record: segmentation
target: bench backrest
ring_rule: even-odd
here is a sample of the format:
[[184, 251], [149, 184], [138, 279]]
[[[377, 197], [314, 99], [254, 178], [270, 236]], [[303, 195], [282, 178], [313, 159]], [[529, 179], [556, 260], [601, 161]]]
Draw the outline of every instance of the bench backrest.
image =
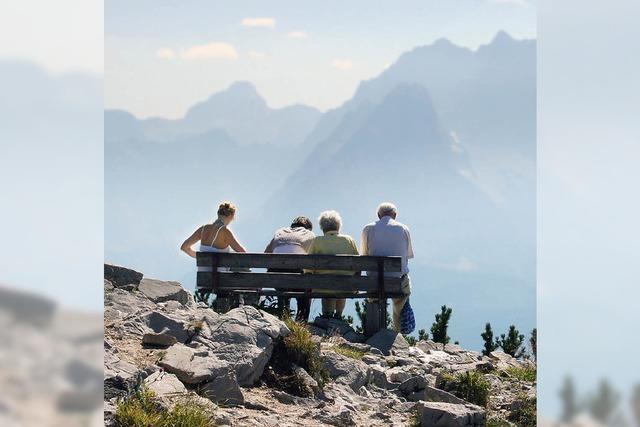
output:
[[[341, 255], [268, 254], [258, 253], [224, 253], [198, 252], [196, 264], [200, 267], [211, 267], [213, 272], [198, 272], [197, 284], [198, 288], [207, 288], [217, 291], [244, 289], [272, 288], [278, 290], [324, 290], [354, 292], [362, 292], [373, 296], [382, 293], [392, 295], [400, 293], [400, 277], [385, 277], [384, 272], [401, 272], [401, 257], [388, 257]], [[269, 269], [316, 270], [340, 270], [358, 272], [368, 271], [378, 273], [372, 276], [321, 274], [309, 275], [305, 274], [266, 272], [268, 273], [240, 272], [217, 272], [217, 267], [226, 267], [234, 269], [263, 268]]]

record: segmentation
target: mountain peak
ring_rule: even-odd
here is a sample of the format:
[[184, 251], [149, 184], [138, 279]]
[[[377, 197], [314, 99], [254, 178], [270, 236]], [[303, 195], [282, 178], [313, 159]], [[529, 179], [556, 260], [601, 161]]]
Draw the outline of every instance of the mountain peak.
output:
[[516, 41], [515, 40], [515, 39], [505, 31], [503, 30], [499, 30], [494, 37], [490, 43], [492, 45], [501, 45], [510, 44]]
[[222, 100], [227, 103], [230, 99], [248, 101], [262, 105], [266, 108], [266, 102], [258, 92], [253, 83], [246, 81], [236, 81], [227, 88], [221, 91], [215, 93], [210, 96], [207, 102], [210, 102], [216, 100]]
[[263, 110], [267, 109], [266, 102], [257, 91], [256, 87], [251, 83], [247, 81], [236, 81], [227, 88], [213, 94], [206, 100], [196, 104], [189, 109], [186, 118], [196, 113], [200, 114], [211, 115], [224, 112], [228, 112], [230, 108], [238, 108], [242, 110], [250, 107], [256, 109]]
[[249, 94], [254, 94], [259, 96], [256, 88], [254, 84], [248, 81], [236, 81], [229, 86], [224, 92], [235, 92]]
[[444, 47], [442, 48], [456, 47], [448, 38], [442, 37], [434, 41], [432, 44], [433, 47]]

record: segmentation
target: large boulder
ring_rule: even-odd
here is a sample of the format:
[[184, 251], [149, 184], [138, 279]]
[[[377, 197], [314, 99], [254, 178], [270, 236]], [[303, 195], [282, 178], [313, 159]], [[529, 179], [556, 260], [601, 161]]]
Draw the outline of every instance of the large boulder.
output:
[[485, 412], [481, 407], [469, 404], [455, 404], [439, 402], [419, 402], [416, 406], [419, 419], [422, 426], [431, 427], [484, 427], [486, 423], [486, 416]]
[[415, 348], [416, 347], [428, 354], [432, 351], [442, 351], [443, 349], [443, 345], [430, 340], [419, 340], [416, 344]]
[[220, 403], [228, 405], [238, 405], [244, 403], [244, 397], [241, 389], [238, 383], [234, 372], [229, 371], [218, 376], [208, 383], [203, 386], [200, 393], [205, 397], [217, 403]]
[[488, 355], [487, 359], [496, 369], [500, 370], [504, 370], [515, 367], [521, 367], [521, 362], [511, 356], [507, 354], [502, 351], [493, 351]]
[[386, 329], [383, 329], [375, 334], [366, 341], [366, 344], [381, 351], [385, 355], [389, 355], [392, 351], [405, 350], [409, 349], [409, 345], [402, 335], [394, 331]]
[[[243, 306], [220, 316], [210, 316], [203, 320], [198, 333], [192, 337], [189, 346], [183, 345], [179, 342], [171, 346], [159, 364], [168, 371], [174, 373], [181, 381], [192, 384], [211, 382], [216, 378], [232, 370], [239, 385], [250, 385], [255, 383], [261, 376], [266, 365], [271, 357], [275, 344], [274, 340], [284, 336], [290, 332], [285, 324], [274, 316], [260, 311], [253, 307]], [[171, 319], [160, 313], [150, 313], [149, 324], [153, 318], [158, 327], [165, 327], [167, 335], [173, 328], [177, 337], [184, 338], [183, 332], [189, 332], [184, 321]]]
[[134, 270], [116, 265], [104, 264], [104, 279], [109, 281], [114, 287], [123, 287], [131, 285], [137, 287], [140, 283], [143, 277], [143, 273], [138, 272]]
[[148, 346], [163, 347], [168, 347], [176, 343], [177, 343], [177, 339], [172, 335], [167, 333], [162, 333], [148, 332], [143, 335], [142, 340], [143, 344]]
[[174, 344], [167, 350], [165, 356], [157, 363], [167, 371], [176, 375], [179, 380], [188, 384], [199, 384], [212, 381], [214, 378], [227, 372], [231, 369], [229, 363], [212, 356], [205, 350], [199, 350], [180, 344]]
[[150, 375], [144, 380], [144, 384], [149, 390], [153, 391], [156, 396], [161, 399], [168, 399], [184, 395], [188, 392], [182, 382], [173, 374], [159, 370]]
[[138, 288], [147, 298], [156, 303], [174, 300], [179, 302], [184, 305], [191, 301], [192, 297], [189, 292], [184, 289], [178, 282], [172, 281], [163, 281], [155, 279], [142, 279], [138, 287]]
[[117, 288], [104, 294], [104, 318], [105, 324], [108, 328], [111, 323], [119, 322], [125, 319], [129, 319], [134, 318], [136, 313], [144, 313], [155, 309], [155, 304], [139, 292], [130, 292]]
[[155, 311], [144, 316], [143, 318], [146, 322], [148, 327], [154, 332], [143, 335], [143, 343], [160, 345], [169, 343], [164, 345], [170, 345], [176, 342], [184, 343], [190, 338], [189, 329], [189, 325], [185, 322], [181, 320], [176, 320], [166, 314]]
[[448, 392], [429, 385], [427, 385], [422, 389], [406, 395], [407, 399], [414, 401], [442, 402], [446, 403], [455, 404], [461, 404], [463, 405], [469, 403]]
[[337, 383], [348, 385], [353, 391], [357, 392], [363, 386], [367, 385], [372, 380], [372, 369], [366, 364], [358, 360], [347, 357], [331, 351], [326, 351], [322, 356], [325, 365], [331, 378], [335, 379]]
[[408, 395], [418, 391], [423, 390], [427, 387], [428, 383], [424, 377], [420, 376], [414, 376], [402, 382], [398, 387], [398, 390], [402, 392], [403, 394]]
[[353, 328], [349, 324], [343, 320], [337, 318], [317, 316], [312, 323], [316, 327], [324, 330], [326, 334], [331, 335], [339, 334], [339, 335], [343, 336], [349, 332], [354, 332]]
[[249, 385], [255, 383], [261, 376], [265, 367], [272, 355], [276, 340], [288, 334], [289, 330], [285, 324], [274, 316], [250, 306], [242, 306], [220, 316], [215, 322], [193, 339], [193, 343], [198, 343], [208, 350], [211, 356], [234, 367], [238, 383], [242, 385]]

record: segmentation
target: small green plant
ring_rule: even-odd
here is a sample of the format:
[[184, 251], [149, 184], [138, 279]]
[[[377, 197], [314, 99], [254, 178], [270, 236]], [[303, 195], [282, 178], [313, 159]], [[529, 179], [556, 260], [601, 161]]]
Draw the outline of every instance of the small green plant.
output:
[[410, 346], [414, 346], [416, 345], [418, 340], [413, 336], [409, 335], [404, 335], [404, 337], [407, 342]]
[[115, 424], [119, 427], [146, 427], [150, 425], [158, 425], [163, 419], [165, 412], [157, 404], [154, 400], [155, 394], [147, 389], [142, 389], [137, 391], [130, 397], [122, 400], [118, 402], [115, 417]]
[[499, 341], [499, 343], [505, 353], [511, 355], [512, 357], [519, 358], [524, 355], [524, 349], [521, 347], [524, 341], [524, 335], [519, 333], [519, 332], [514, 325], [511, 325], [507, 334], [501, 334]]
[[535, 427], [537, 424], [537, 403], [535, 397], [520, 396], [517, 401], [520, 403], [514, 411], [513, 410], [508, 419], [520, 427]]
[[358, 360], [361, 360], [367, 352], [362, 350], [355, 349], [345, 345], [341, 345], [333, 348], [333, 350], [337, 353], [350, 358]]
[[131, 396], [118, 402], [115, 417], [115, 426], [120, 427], [209, 427], [213, 425], [213, 415], [209, 409], [197, 403], [186, 400], [176, 404], [172, 410], [168, 410], [161, 407], [155, 400], [155, 393], [145, 388], [138, 390]]
[[535, 367], [531, 366], [532, 367], [512, 367], [507, 369], [506, 372], [512, 377], [517, 379], [521, 381], [531, 382], [535, 382], [537, 377], [537, 371]]
[[447, 308], [446, 304], [441, 307], [441, 313], [435, 315], [435, 321], [431, 327], [431, 332], [434, 342], [441, 343], [444, 345], [449, 344], [450, 338], [447, 334], [448, 325], [452, 312], [452, 308]]
[[177, 403], [174, 407], [168, 414], [165, 421], [161, 427], [210, 427], [214, 425], [212, 414], [207, 408], [202, 405], [188, 401], [187, 402]]
[[421, 329], [419, 330], [418, 331], [418, 336], [417, 338], [412, 335], [404, 335], [404, 337], [407, 342], [410, 346], [414, 346], [420, 341], [427, 341], [428, 339], [428, 334], [425, 329]]
[[329, 378], [329, 376], [322, 360], [319, 349], [315, 342], [313, 341], [311, 332], [302, 324], [296, 322], [290, 318], [286, 318], [285, 323], [290, 330], [290, 333], [284, 337], [283, 342], [287, 355], [292, 362], [306, 370], [318, 383], [321, 388]]
[[512, 427], [513, 425], [506, 420], [500, 417], [494, 416], [487, 420], [486, 427]]
[[499, 347], [498, 339], [494, 340], [494, 336], [492, 328], [490, 323], [486, 323], [485, 327], [485, 331], [481, 335], [484, 342], [484, 348], [482, 351], [482, 355], [488, 355]]
[[490, 392], [490, 384], [480, 372], [476, 371], [469, 371], [465, 372], [454, 374], [444, 374], [442, 377], [442, 386], [447, 390], [451, 392], [458, 397], [468, 402], [485, 407], [488, 404]]

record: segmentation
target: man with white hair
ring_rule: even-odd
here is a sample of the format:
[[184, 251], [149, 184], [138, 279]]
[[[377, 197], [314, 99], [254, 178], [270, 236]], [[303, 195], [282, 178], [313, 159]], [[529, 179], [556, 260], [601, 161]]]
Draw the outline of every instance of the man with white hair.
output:
[[[384, 256], [399, 256], [402, 260], [401, 272], [389, 272], [384, 275], [391, 277], [402, 277], [402, 292], [407, 296], [392, 299], [393, 305], [393, 327], [396, 332], [400, 332], [401, 328], [400, 321], [400, 314], [411, 293], [411, 286], [409, 277], [408, 260], [414, 257], [409, 228], [396, 220], [397, 214], [397, 208], [393, 203], [384, 202], [379, 205], [377, 213], [379, 220], [365, 226], [362, 233], [361, 250], [361, 255]], [[377, 274], [374, 272], [369, 272], [368, 275]]]

